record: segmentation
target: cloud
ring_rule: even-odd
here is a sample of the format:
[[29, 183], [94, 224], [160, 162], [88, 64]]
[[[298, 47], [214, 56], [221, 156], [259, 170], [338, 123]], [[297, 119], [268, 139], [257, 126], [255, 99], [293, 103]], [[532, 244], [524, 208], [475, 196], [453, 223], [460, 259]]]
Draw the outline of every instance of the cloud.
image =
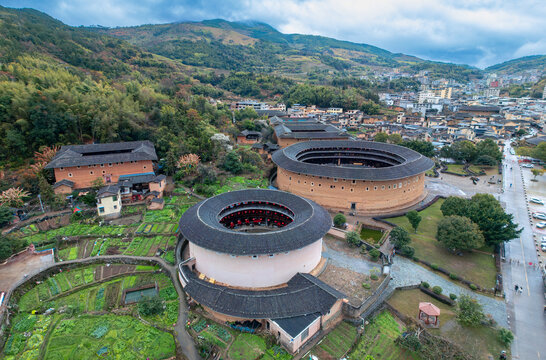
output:
[[126, 26], [155, 23], [222, 18], [229, 20], [258, 20], [269, 24], [286, 33], [299, 33], [321, 35], [374, 45], [395, 52], [400, 52], [430, 59], [470, 64], [482, 67], [516, 57], [546, 52], [543, 30], [546, 26], [546, 8], [541, 0], [411, 0], [360, 0], [138, 0], [44, 0], [39, 2], [30, 0], [0, 0], [5, 6], [22, 7], [35, 7], [71, 25], [85, 25]]

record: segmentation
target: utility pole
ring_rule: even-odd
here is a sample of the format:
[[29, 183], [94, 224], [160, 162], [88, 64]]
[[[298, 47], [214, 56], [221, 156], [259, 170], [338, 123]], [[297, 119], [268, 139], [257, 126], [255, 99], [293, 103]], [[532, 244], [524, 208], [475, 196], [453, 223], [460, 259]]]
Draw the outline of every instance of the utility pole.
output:
[[41, 198], [41, 194], [38, 194], [38, 197], [40, 204], [42, 212], [45, 213], [45, 212]]

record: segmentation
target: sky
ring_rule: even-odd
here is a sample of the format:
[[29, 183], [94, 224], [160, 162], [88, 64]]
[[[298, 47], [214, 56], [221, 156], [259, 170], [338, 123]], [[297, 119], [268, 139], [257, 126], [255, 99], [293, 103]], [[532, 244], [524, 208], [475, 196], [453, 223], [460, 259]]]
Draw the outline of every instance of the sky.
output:
[[432, 60], [469, 64], [481, 68], [515, 58], [529, 55], [546, 54], [546, 0], [0, 0], [0, 5], [11, 7], [30, 7], [44, 12], [70, 25], [99, 25], [111, 27], [223, 18], [232, 21], [254, 20], [267, 23], [284, 33], [293, 33], [321, 35], [349, 41], [374, 45], [392, 52], [413, 55]]

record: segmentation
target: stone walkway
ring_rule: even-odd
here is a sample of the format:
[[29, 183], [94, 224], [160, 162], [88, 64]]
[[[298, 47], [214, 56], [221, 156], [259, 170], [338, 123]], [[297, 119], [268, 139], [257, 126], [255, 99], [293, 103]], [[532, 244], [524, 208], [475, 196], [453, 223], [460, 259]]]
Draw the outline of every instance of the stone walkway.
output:
[[397, 287], [413, 285], [417, 285], [422, 281], [428, 282], [431, 286], [440, 286], [443, 290], [443, 294], [448, 295], [451, 293], [455, 294], [459, 297], [463, 294], [469, 295], [477, 299], [483, 306], [485, 313], [491, 315], [499, 325], [506, 327], [508, 326], [506, 314], [506, 306], [503, 300], [500, 300], [474, 292], [464, 287], [460, 286], [405, 258], [397, 256], [394, 260], [391, 271], [392, 280], [389, 285], [392, 289]]

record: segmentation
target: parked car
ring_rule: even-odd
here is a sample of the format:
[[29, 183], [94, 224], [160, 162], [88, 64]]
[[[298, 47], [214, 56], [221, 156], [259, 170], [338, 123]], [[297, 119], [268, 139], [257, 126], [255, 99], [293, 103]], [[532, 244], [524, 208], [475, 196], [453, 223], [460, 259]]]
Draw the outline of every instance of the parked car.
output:
[[538, 219], [542, 220], [546, 220], [546, 213], [540, 212], [534, 212], [536, 213], [532, 213], [532, 217]]
[[534, 165], [529, 163], [525, 163], [521, 165], [522, 167], [529, 168], [534, 168]]
[[543, 205], [544, 205], [543, 199], [542, 201], [541, 199], [532, 197], [528, 200], [532, 203]]
[[542, 221], [543, 222], [538, 222], [536, 225], [537, 228], [541, 229], [546, 228], [546, 222]]

